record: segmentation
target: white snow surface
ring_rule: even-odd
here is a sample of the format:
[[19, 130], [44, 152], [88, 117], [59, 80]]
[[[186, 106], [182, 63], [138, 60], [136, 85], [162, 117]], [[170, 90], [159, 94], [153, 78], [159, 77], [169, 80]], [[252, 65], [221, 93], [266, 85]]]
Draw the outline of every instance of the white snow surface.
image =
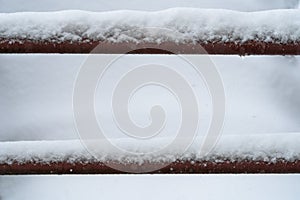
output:
[[[156, 139], [149, 145], [141, 145], [138, 147], [129, 140], [123, 139], [115, 139], [114, 143], [118, 146], [127, 146], [126, 151], [117, 151], [104, 145], [102, 149], [99, 142], [100, 147], [97, 152], [93, 152], [85, 148], [83, 143], [78, 140], [48, 141], [28, 141], [6, 142], [1, 142], [0, 155], [0, 163], [5, 163], [10, 164], [14, 162], [21, 163], [31, 162], [38, 163], [45, 163], [66, 161], [70, 163], [79, 162], [92, 162], [99, 161], [101, 162], [114, 161], [122, 163], [137, 163], [141, 164], [145, 162], [171, 162], [177, 159], [185, 160], [208, 161], [216, 162], [245, 160], [273, 162], [280, 160], [292, 161], [300, 159], [300, 133], [285, 133], [281, 134], [240, 135], [223, 135], [211, 152], [206, 155], [200, 155], [200, 151], [201, 145], [200, 140], [195, 139], [192, 145], [184, 152], [177, 152], [176, 149], [171, 149], [160, 154], [152, 153], [163, 145], [163, 138]], [[140, 152], [148, 152], [141, 155]]]
[[[294, 160], [300, 158], [300, 122], [299, 106], [300, 100], [300, 67], [299, 56], [253, 56], [245, 57], [221, 56], [210, 56], [222, 78], [225, 89], [226, 99], [226, 117], [222, 135], [214, 150], [205, 157], [199, 157], [199, 152], [201, 145], [201, 139], [196, 141], [183, 155], [174, 153], [174, 149], [168, 154], [153, 157], [147, 155], [143, 158], [125, 154], [117, 154], [109, 149], [103, 149], [103, 154], [96, 157], [103, 161], [113, 159], [123, 161], [127, 159], [140, 162], [146, 160], [157, 161], [181, 158], [201, 160], [231, 160], [244, 159], [274, 161], [279, 159]], [[1, 54], [0, 59], [0, 90], [1, 94], [0, 103], [0, 162], [10, 163], [14, 161], [23, 162], [30, 161], [45, 162], [65, 160], [69, 162], [80, 161], [84, 162], [93, 159], [81, 144], [74, 123], [72, 105], [72, 95], [74, 83], [77, 74], [84, 61], [90, 55], [26, 54]], [[170, 66], [186, 75], [190, 83], [197, 92], [200, 87], [200, 82], [194, 75], [189, 76], [189, 66], [179, 56], [169, 55], [127, 55], [111, 66], [111, 81], [133, 66], [138, 66], [142, 63], [158, 63]], [[165, 135], [171, 137], [177, 125], [178, 110], [176, 106], [163, 91], [152, 90], [140, 91], [141, 96], [137, 96], [134, 102], [129, 103], [133, 121], [140, 125], [149, 124], [149, 110], [144, 106], [152, 102], [153, 92], [157, 92], [154, 100], [160, 100], [167, 101], [166, 110], [168, 120]], [[148, 143], [136, 143], [117, 132], [113, 122], [109, 121], [111, 113], [102, 110], [100, 114], [105, 123], [103, 125], [107, 133], [106, 137], [112, 140], [114, 144], [123, 146], [127, 150], [135, 152], [149, 152], [165, 143], [164, 138], [159, 136]], [[95, 55], [102, 59], [106, 59], [113, 55]], [[202, 118], [207, 118], [209, 113], [201, 113]], [[197, 55], [188, 55], [192, 57]]]
[[126, 10], [103, 12], [93, 12], [73, 10], [72, 11], [38, 12], [0, 13], [0, 38], [3, 40], [8, 40], [12, 42], [23, 40], [62, 42], [65, 41], [76, 41], [87, 42], [92, 41], [131, 42], [151, 42], [160, 43], [166, 41], [171, 41], [179, 43], [203, 41], [220, 41], [224, 42], [233, 41], [239, 41], [244, 42], [250, 40], [258, 40], [268, 42], [279, 42], [283, 43], [300, 41], [300, 13], [298, 9], [276, 10], [253, 12], [244, 12], [216, 9], [180, 8], [172, 8], [165, 10], [152, 12], [142, 11], [132, 11]]

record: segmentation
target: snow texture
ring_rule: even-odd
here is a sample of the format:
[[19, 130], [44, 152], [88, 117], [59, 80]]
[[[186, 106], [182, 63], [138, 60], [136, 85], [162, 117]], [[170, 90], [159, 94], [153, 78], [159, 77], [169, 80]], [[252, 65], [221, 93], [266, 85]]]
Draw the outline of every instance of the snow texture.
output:
[[[23, 163], [29, 162], [44, 163], [65, 161], [70, 163], [77, 162], [91, 162], [98, 161], [102, 162], [113, 161], [124, 163], [132, 162], [141, 164], [144, 162], [171, 162], [177, 159], [220, 162], [228, 160], [232, 161], [247, 160], [273, 162], [280, 160], [294, 161], [300, 159], [300, 133], [283, 133], [281, 134], [240, 135], [223, 135], [213, 150], [208, 154], [204, 156], [200, 156], [200, 150], [201, 144], [197, 138], [185, 153], [176, 153], [176, 149], [171, 149], [162, 154], [150, 153], [154, 150], [160, 149], [162, 145], [162, 138], [157, 139], [148, 146], [140, 146], [138, 148], [128, 140], [124, 139], [115, 139], [114, 143], [122, 146], [126, 145], [129, 150], [136, 153], [128, 153], [128, 151], [124, 151], [121, 153], [105, 147], [98, 149], [95, 158], [84, 146], [79, 140], [51, 141], [29, 141], [7, 142], [1, 142], [0, 157], [0, 163], [6, 163], [10, 164], [14, 162]], [[142, 155], [138, 152], [146, 152], [150, 152]]]
[[68, 11], [50, 12], [6, 13], [0, 13], [0, 37], [2, 41], [8, 41], [12, 42], [24, 40], [37, 41], [61, 42], [68, 41], [78, 41], [82, 42], [99, 41], [122, 42], [151, 42], [160, 43], [166, 41], [170, 41], [179, 43], [205, 41], [242, 42], [253, 40], [284, 43], [300, 41], [300, 13], [298, 9], [284, 10], [277, 10], [254, 12], [241, 12], [225, 10], [220, 10], [189, 8], [173, 8], [165, 10], [152, 12], [140, 11], [112, 11], [108, 12]]
[[163, 9], [178, 7], [206, 8], [223, 9], [227, 9], [241, 11], [257, 11], [261, 10], [282, 9], [287, 9], [296, 8], [299, 0], [272, 0], [272, 2], [269, 0], [243, 0], [243, 4], [238, 0], [183, 0], [163, 0], [165, 1], [157, 0], [148, 1], [140, 0], [133, 0], [129, 1], [119, 0], [89, 0], [88, 3], [83, 0], [43, 0], [42, 2], [39, 0], [34, 0], [26, 1], [26, 3], [20, 3], [20, 0], [0, 0], [0, 12], [21, 12], [28, 11], [32, 12], [68, 10], [72, 9], [78, 10], [76, 9], [91, 11], [99, 11], [122, 10], [140, 10], [155, 11]]

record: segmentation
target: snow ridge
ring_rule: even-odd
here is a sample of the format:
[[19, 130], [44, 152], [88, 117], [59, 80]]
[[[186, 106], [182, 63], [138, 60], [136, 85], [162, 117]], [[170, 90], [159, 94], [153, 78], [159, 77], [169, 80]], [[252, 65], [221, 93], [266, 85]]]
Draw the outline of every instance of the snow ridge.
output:
[[[78, 140], [52, 141], [32, 141], [0, 142], [0, 164], [4, 163], [9, 164], [16, 162], [21, 163], [33, 162], [38, 163], [61, 162], [63, 161], [71, 163], [78, 162], [84, 163], [89, 162], [102, 162], [115, 161], [123, 163], [134, 162], [132, 163], [155, 162], [171, 162], [177, 159], [185, 160], [208, 161], [219, 162], [228, 161], [236, 161], [247, 160], [256, 161], [275, 162], [280, 160], [293, 161], [300, 159], [300, 140], [299, 133], [284, 133], [280, 134], [230, 135], [223, 135], [217, 145], [209, 154], [202, 156], [198, 153], [201, 145], [201, 140], [196, 140], [185, 153], [176, 153], [176, 149], [171, 149], [163, 154], [137, 154], [141, 151], [150, 152], [154, 149], [158, 150], [163, 138], [159, 138], [150, 145], [132, 149], [136, 154], [126, 152], [120, 153], [104, 147], [97, 156], [90, 154], [88, 150], [84, 148], [83, 144]], [[115, 143], [128, 147], [137, 146], [132, 144], [125, 139], [118, 139]]]
[[131, 11], [125, 10], [119, 11], [99, 12], [77, 11], [79, 10], [51, 12], [36, 12], [0, 13], [0, 40], [12, 42], [28, 40], [33, 41], [45, 41], [61, 43], [66, 41], [73, 42], [109, 41], [110, 42], [153, 42], [158, 43], [170, 41], [179, 43], [192, 42], [244, 42], [254, 40], [284, 43], [300, 41], [300, 13], [298, 9], [284, 10], [277, 10], [254, 12], [241, 12], [217, 9], [177, 8], [167, 9], [167, 10], [151, 12], [143, 11]]

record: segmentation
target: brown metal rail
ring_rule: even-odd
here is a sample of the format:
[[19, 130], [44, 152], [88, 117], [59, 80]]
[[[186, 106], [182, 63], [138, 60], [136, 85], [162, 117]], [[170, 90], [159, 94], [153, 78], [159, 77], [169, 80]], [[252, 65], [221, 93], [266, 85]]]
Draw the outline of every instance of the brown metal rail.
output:
[[[229, 162], [231, 161], [223, 162], [208, 162], [178, 161], [172, 163], [166, 167], [164, 167], [161, 169], [149, 173], [157, 174], [161, 173], [168, 174], [179, 174], [196, 173], [200, 174], [223, 173], [300, 173], [300, 161], [290, 162], [281, 160], [274, 163], [270, 163], [262, 161], [249, 161]], [[122, 174], [126, 172], [116, 170], [109, 167], [103, 163], [74, 163], [60, 162], [58, 163], [45, 164], [37, 163], [32, 163], [20, 164], [16, 163], [10, 164], [0, 164], [0, 175], [17, 174]], [[130, 164], [125, 167], [133, 169], [137, 169], [144, 167], [139, 165]]]
[[[73, 42], [53, 43], [44, 41], [40, 42], [25, 41], [19, 42], [0, 41], [0, 53], [90, 53], [97, 45], [98, 47], [96, 53], [107, 54], [122, 54], [125, 52], [135, 54], [168, 54], [172, 53], [177, 54], [203, 54], [207, 52], [208, 54], [225, 54], [248, 55], [300, 55], [300, 43], [287, 43], [283, 44], [279, 43], [271, 43], [259, 41], [250, 41], [242, 43], [240, 42], [206, 42], [179, 44], [169, 42], [165, 42], [160, 44], [152, 43], [127, 43], [125, 42], [121, 43], [99, 42], [91, 42], [87, 43], [81, 42]], [[203, 47], [207, 51], [203, 52]]]

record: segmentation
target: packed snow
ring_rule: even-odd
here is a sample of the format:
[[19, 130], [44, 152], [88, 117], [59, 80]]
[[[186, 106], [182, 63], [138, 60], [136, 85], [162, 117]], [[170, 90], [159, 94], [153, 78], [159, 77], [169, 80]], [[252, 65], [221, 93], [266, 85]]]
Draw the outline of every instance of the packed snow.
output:
[[[207, 161], [217, 162], [247, 160], [256, 161], [275, 162], [280, 160], [293, 161], [300, 159], [300, 133], [285, 133], [281, 134], [240, 135], [223, 135], [214, 149], [205, 156], [201, 155], [199, 150], [201, 146], [200, 140], [196, 139], [192, 145], [184, 153], [180, 152], [176, 153], [176, 149], [171, 149], [167, 152], [160, 154], [152, 154], [153, 150], [159, 149], [164, 143], [164, 138], [155, 139], [149, 146], [141, 145], [137, 148], [130, 140], [122, 139], [115, 139], [114, 143], [118, 146], [127, 146], [126, 150], [130, 150], [136, 153], [131, 153], [127, 151], [120, 152], [106, 146], [101, 147], [101, 142], [98, 142], [100, 147], [98, 152], [90, 153], [79, 140], [49, 141], [29, 141], [7, 142], [1, 142], [0, 157], [0, 164], [10, 164], [15, 162], [20, 163], [26, 163], [30, 162], [37, 163], [68, 162], [70, 163], [105, 162], [111, 161], [123, 163], [136, 163], [141, 164], [145, 162], [148, 163], [171, 162], [178, 159], [183, 160]], [[140, 154], [140, 152], [150, 152], [147, 154]]]
[[284, 10], [277, 10], [254, 12], [241, 12], [226, 10], [203, 9], [191, 8], [172, 8], [165, 10], [152, 12], [140, 11], [120, 11], [98, 12], [79, 11], [35, 12], [5, 13], [0, 13], [0, 35], [1, 41], [17, 42], [22, 40], [37, 41], [49, 41], [53, 42], [76, 41], [84, 42], [97, 41], [124, 42], [149, 42], [160, 43], [166, 41], [170, 41], [179, 43], [204, 41], [207, 42], [211, 41], [216, 42], [220, 41], [225, 42], [243, 42], [251, 40], [256, 40], [268, 42], [279, 42], [284, 43], [300, 41], [300, 13], [298, 9]]

